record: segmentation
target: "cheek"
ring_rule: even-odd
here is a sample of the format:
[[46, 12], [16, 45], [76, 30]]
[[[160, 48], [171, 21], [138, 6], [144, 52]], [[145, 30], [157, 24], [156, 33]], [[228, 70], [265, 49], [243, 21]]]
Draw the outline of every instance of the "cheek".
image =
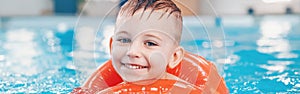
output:
[[118, 46], [113, 46], [111, 55], [113, 60], [120, 60], [126, 53], [126, 49], [128, 48], [124, 47]]
[[150, 54], [149, 57], [150, 64], [152, 68], [153, 71], [161, 72], [165, 71], [166, 67], [168, 63], [167, 61], [168, 59], [165, 53], [164, 55], [162, 52], [154, 52]]

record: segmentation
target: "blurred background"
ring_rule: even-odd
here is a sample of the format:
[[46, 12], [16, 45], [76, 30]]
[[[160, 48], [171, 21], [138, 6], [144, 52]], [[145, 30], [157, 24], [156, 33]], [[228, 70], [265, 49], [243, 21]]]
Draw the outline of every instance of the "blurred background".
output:
[[[24, 1], [20, 0], [0, 0], [1, 7], [0, 14], [2, 16], [41, 16], [52, 15], [50, 16], [57, 15], [77, 15], [82, 12], [87, 16], [100, 16], [105, 15], [107, 9], [110, 9], [121, 2], [125, 2], [126, 0], [121, 1], [117, 0], [29, 0]], [[174, 0], [183, 4], [182, 8], [180, 8], [184, 10], [183, 14], [190, 15], [192, 11], [200, 15], [206, 15], [212, 12], [210, 8], [213, 7], [218, 14], [223, 15], [242, 15], [253, 14], [257, 15], [272, 14], [299, 13], [300, 11], [299, 0], [250, 0], [252, 1], [244, 0], [229, 0], [231, 1], [223, 0], [208, 0], [210, 1], [205, 0]], [[82, 11], [83, 8], [87, 1], [91, 3]], [[210, 4], [206, 3], [210, 2]]]
[[[97, 67], [110, 58], [108, 43], [114, 29], [115, 18], [120, 7], [127, 0], [0, 0], [0, 93], [66, 93], [71, 92], [73, 88], [78, 87], [82, 84]], [[182, 9], [184, 27], [181, 44], [186, 50], [202, 56], [211, 61], [217, 66], [219, 72], [225, 79], [227, 85], [231, 93], [296, 93], [300, 93], [300, 61], [299, 57], [300, 53], [300, 0], [172, 0]]]

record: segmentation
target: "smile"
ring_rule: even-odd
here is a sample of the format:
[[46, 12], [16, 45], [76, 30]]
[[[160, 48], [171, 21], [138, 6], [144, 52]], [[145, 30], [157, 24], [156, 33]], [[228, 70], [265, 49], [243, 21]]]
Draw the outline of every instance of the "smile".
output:
[[144, 66], [136, 64], [128, 64], [122, 63], [122, 66], [123, 64], [126, 68], [133, 69], [142, 69], [149, 68], [149, 66]]

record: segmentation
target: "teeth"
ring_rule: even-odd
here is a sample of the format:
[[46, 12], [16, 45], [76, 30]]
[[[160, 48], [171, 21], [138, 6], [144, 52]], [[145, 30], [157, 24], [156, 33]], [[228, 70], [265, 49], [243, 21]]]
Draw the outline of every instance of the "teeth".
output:
[[140, 69], [145, 68], [147, 67], [140, 66], [136, 66], [129, 64], [125, 64], [126, 67], [132, 69]]
[[127, 64], [125, 66], [131, 69], [139, 69], [141, 67], [137, 66], [134, 66]]

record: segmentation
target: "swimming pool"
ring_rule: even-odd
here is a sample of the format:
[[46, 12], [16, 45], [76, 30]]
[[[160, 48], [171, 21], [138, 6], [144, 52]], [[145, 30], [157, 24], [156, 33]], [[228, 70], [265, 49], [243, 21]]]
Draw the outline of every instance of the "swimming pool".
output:
[[[114, 22], [113, 18], [89, 17], [83, 17], [79, 18], [70, 16], [59, 16], [55, 17], [0, 17], [0, 93], [66, 93], [72, 91], [73, 88], [80, 86], [92, 71], [98, 67], [101, 63], [109, 58], [107, 44], [114, 26]], [[265, 16], [227, 16], [221, 17], [222, 25], [216, 25], [214, 17], [184, 17], [184, 31], [188, 32], [183, 35], [182, 45], [186, 50], [191, 51], [207, 58], [215, 63], [224, 77], [227, 85], [231, 93], [300, 93], [300, 61], [299, 57], [300, 53], [300, 21], [300, 15], [269, 15]], [[205, 27], [200, 24], [205, 24]]]

